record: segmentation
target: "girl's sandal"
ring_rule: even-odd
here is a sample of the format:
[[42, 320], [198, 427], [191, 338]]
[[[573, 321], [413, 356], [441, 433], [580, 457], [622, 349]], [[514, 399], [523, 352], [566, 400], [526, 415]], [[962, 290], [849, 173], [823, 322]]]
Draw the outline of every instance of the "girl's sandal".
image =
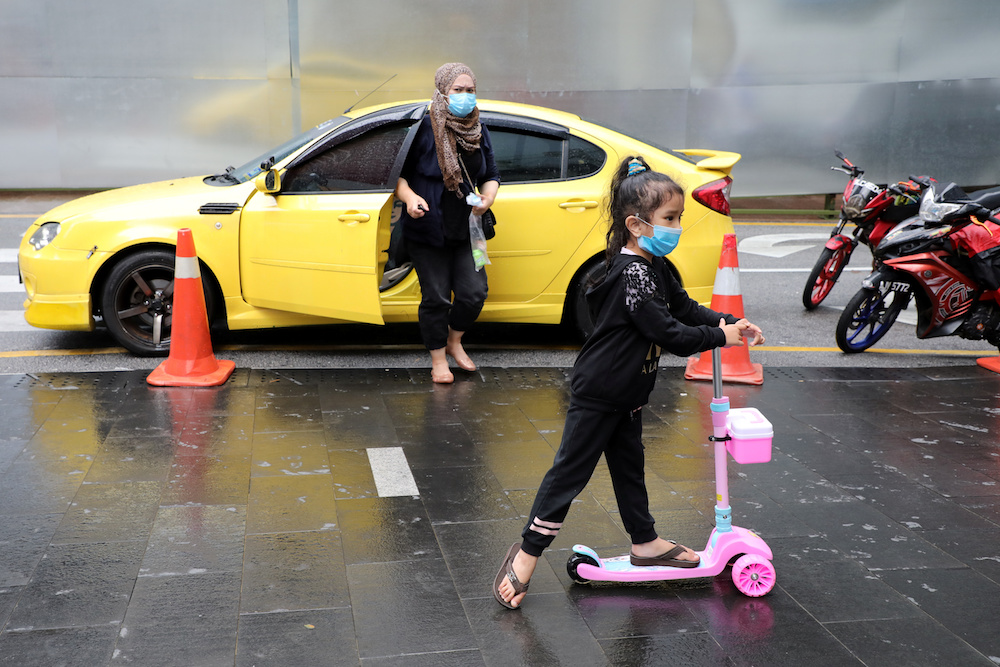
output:
[[493, 588], [493, 593], [495, 598], [500, 604], [509, 609], [518, 609], [513, 604], [502, 597], [499, 590], [501, 584], [505, 578], [511, 582], [515, 592], [514, 598], [523, 593], [527, 592], [530, 582], [526, 583], [522, 583], [517, 577], [513, 570], [513, 562], [515, 557], [520, 549], [520, 543], [514, 543], [508, 552], [495, 578]]

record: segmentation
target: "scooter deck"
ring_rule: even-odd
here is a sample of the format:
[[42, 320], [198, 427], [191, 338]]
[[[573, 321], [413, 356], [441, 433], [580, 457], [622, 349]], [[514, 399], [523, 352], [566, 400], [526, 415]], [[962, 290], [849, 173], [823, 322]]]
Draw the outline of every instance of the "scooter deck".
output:
[[662, 566], [633, 566], [628, 555], [600, 559], [592, 549], [583, 545], [574, 545], [573, 552], [596, 559], [600, 565], [581, 563], [575, 568], [580, 577], [593, 581], [639, 582], [646, 581], [673, 580], [713, 577], [723, 572], [730, 561], [743, 554], [755, 554], [771, 560], [774, 556], [763, 539], [750, 530], [734, 526], [731, 531], [723, 533], [713, 532], [704, 550], [696, 551], [700, 559], [699, 565], [693, 568]]

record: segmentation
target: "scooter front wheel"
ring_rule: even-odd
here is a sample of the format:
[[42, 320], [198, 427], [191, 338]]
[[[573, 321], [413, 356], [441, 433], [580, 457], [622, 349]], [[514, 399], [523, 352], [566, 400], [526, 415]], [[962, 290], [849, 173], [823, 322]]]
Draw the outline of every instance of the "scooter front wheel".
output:
[[853, 244], [844, 244], [839, 249], [824, 248], [807, 279], [802, 296], [803, 306], [808, 310], [813, 310], [819, 306], [832, 290], [844, 269], [848, 263], [853, 250]]
[[748, 554], [739, 558], [734, 564], [732, 570], [732, 577], [735, 585], [740, 592], [750, 597], [760, 597], [771, 591], [776, 582], [776, 572], [772, 562], [760, 555]]
[[839, 319], [836, 329], [836, 340], [839, 348], [846, 353], [863, 352], [880, 340], [889, 330], [899, 314], [906, 307], [910, 295], [887, 288], [863, 288], [854, 295], [845, 307]]
[[591, 580], [585, 578], [579, 575], [577, 568], [581, 564], [588, 564], [596, 567], [600, 564], [591, 557], [587, 555], [574, 552], [567, 561], [567, 573], [574, 582], [581, 584], [588, 584]]

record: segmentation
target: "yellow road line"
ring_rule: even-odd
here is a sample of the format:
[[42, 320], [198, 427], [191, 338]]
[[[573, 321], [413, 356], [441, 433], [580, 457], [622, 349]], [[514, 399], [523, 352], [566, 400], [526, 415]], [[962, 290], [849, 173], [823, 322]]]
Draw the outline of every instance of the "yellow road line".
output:
[[126, 353], [126, 349], [119, 347], [114, 347], [110, 348], [85, 349], [71, 350], [63, 350], [59, 349], [51, 350], [32, 350], [0, 352], [0, 358], [46, 357], [59, 356], [82, 356], [108, 354]]

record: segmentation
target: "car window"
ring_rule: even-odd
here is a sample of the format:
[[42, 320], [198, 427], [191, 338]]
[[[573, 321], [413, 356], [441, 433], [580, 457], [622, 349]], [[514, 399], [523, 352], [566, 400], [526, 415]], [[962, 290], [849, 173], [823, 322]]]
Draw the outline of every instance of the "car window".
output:
[[567, 178], [580, 178], [595, 174], [604, 166], [606, 159], [606, 154], [603, 150], [587, 141], [572, 135], [569, 140], [567, 172]]
[[[605, 165], [606, 155], [603, 150], [587, 141], [575, 136], [560, 137], [506, 127], [491, 127], [490, 131], [496, 162], [504, 183], [532, 182], [585, 177], [598, 172]], [[564, 171], [563, 151], [567, 151], [567, 160]]]
[[288, 169], [283, 178], [282, 193], [321, 192], [335, 192], [369, 190], [392, 190], [397, 183], [390, 181], [396, 160], [411, 123], [396, 123], [379, 127], [321, 152]]
[[504, 183], [556, 180], [562, 178], [563, 143], [561, 139], [544, 135], [517, 131], [507, 128], [491, 128], [490, 131], [496, 163]]

